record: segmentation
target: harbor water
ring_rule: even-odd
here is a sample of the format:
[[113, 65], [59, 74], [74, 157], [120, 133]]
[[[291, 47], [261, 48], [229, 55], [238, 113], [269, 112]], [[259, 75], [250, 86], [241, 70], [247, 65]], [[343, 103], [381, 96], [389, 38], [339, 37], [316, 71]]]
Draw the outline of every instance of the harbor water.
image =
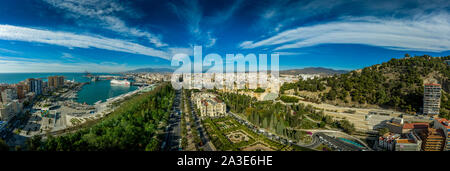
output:
[[[0, 73], [0, 84], [4, 83], [11, 84], [15, 84], [25, 80], [28, 78], [41, 78], [43, 81], [47, 81], [47, 76], [56, 76], [54, 75], [65, 76], [65, 80], [73, 80], [77, 82], [90, 82], [90, 84], [84, 85], [82, 89], [78, 92], [78, 96], [77, 102], [90, 104], [90, 105], [94, 104], [99, 101], [103, 102], [110, 98], [112, 98], [138, 89], [138, 87], [134, 86], [111, 85], [109, 80], [100, 80], [93, 82], [90, 78], [84, 77], [85, 73]], [[92, 75], [116, 75], [118, 74], [96, 73]]]

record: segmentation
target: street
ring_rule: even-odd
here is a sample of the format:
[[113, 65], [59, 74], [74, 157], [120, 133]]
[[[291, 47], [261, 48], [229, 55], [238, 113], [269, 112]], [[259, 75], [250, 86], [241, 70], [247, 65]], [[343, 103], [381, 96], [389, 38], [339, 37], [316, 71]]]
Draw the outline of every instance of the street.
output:
[[181, 151], [181, 146], [180, 142], [181, 138], [181, 129], [180, 124], [181, 118], [181, 114], [179, 106], [180, 102], [181, 90], [176, 90], [176, 94], [173, 105], [173, 109], [168, 122], [168, 126], [166, 128], [166, 137], [164, 143], [163, 141], [162, 150], [165, 151]]
[[214, 149], [216, 148], [212, 147], [212, 143], [210, 143], [210, 140], [207, 134], [205, 134], [205, 131], [196, 111], [195, 108], [196, 109], [194, 105], [193, 105], [191, 100], [189, 100], [191, 108], [195, 110], [192, 110], [192, 114], [194, 118], [194, 122], [196, 123], [198, 132], [199, 132], [199, 135], [203, 143], [203, 146], [199, 147], [202, 148], [206, 151], [215, 151]]

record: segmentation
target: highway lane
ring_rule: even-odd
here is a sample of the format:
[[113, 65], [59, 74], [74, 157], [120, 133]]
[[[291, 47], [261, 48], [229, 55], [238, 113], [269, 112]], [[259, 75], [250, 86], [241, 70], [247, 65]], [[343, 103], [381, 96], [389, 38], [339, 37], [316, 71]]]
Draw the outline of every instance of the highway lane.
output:
[[203, 146], [200, 147], [206, 151], [215, 151], [214, 149], [216, 148], [212, 147], [212, 143], [209, 143], [210, 141], [209, 137], [205, 132], [204, 128], [199, 118], [197, 113], [191, 100], [189, 100], [191, 108], [195, 110], [192, 110], [192, 114], [194, 117], [194, 122], [196, 123], [198, 132], [199, 132], [199, 135], [203, 143]]
[[176, 90], [176, 94], [173, 105], [173, 109], [168, 122], [168, 126], [166, 128], [166, 136], [163, 147], [162, 147], [164, 151], [177, 151], [181, 150], [181, 146], [180, 142], [181, 138], [181, 129], [180, 124], [181, 118], [181, 114], [179, 106], [181, 99], [181, 90]]

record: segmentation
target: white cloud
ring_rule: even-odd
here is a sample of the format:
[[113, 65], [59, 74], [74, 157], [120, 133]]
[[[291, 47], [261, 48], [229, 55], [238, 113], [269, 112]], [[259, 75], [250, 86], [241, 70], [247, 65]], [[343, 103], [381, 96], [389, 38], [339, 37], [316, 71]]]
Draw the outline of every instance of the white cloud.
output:
[[7, 40], [21, 41], [42, 43], [54, 45], [62, 46], [70, 48], [96, 48], [115, 51], [138, 54], [150, 56], [158, 57], [169, 60], [170, 56], [165, 52], [148, 47], [138, 44], [118, 39], [114, 39], [98, 36], [92, 36], [82, 35], [64, 32], [59, 32], [44, 30], [22, 27], [7, 25], [0, 25], [0, 39]]
[[71, 59], [72, 59], [76, 58], [72, 55], [68, 53], [62, 53], [62, 57], [61, 55], [62, 58]]
[[209, 32], [207, 34], [207, 41], [205, 45], [205, 47], [210, 47], [214, 46], [217, 40], [217, 38], [213, 37], [212, 38], [212, 34], [213, 33]]
[[181, 54], [185, 54], [189, 56], [193, 56], [193, 47], [191, 48], [175, 47], [173, 48], [169, 48], [168, 50], [171, 55], [172, 56], [176, 54], [183, 53]]
[[0, 52], [2, 52], [12, 54], [20, 54], [21, 52], [16, 51], [3, 48], [0, 48]]
[[[139, 15], [132, 10], [125, 5], [118, 2], [114, 0], [113, 1], [97, 0], [43, 0], [54, 7], [64, 10], [67, 12], [66, 16], [80, 20], [79, 24], [84, 25], [87, 23], [92, 23], [92, 18], [95, 23], [98, 23], [106, 29], [111, 30], [116, 32], [133, 36], [142, 37], [146, 38], [153, 44], [157, 47], [168, 46], [160, 40], [160, 36], [155, 35], [146, 31], [141, 30], [136, 28], [127, 26], [123, 20], [116, 16], [116, 13], [120, 12], [125, 13], [131, 16], [135, 16]], [[87, 20], [81, 20], [84, 18], [90, 18]]]
[[303, 55], [307, 53], [302, 52], [274, 52], [272, 53], [276, 53], [280, 55], [281, 56], [288, 56]]
[[67, 63], [60, 63], [56, 61], [46, 60], [39, 60], [19, 58], [9, 57], [0, 57], [0, 73], [18, 73], [41, 72], [81, 72], [86, 71], [93, 72], [118, 72], [127, 71], [133, 69], [125, 65], [121, 65], [113, 63], [101, 63], [99, 64], [95, 63], [83, 62], [66, 64]]
[[299, 48], [329, 43], [336, 43], [363, 44], [383, 47], [391, 49], [402, 50], [412, 50], [421, 51], [440, 52], [450, 50], [450, 15], [445, 13], [417, 16], [412, 19], [381, 19], [373, 17], [355, 18], [345, 18], [344, 20], [308, 26], [300, 27], [282, 32], [276, 35], [266, 39], [258, 41], [245, 41], [240, 44], [240, 48], [250, 49], [258, 47], [276, 46], [275, 50]]

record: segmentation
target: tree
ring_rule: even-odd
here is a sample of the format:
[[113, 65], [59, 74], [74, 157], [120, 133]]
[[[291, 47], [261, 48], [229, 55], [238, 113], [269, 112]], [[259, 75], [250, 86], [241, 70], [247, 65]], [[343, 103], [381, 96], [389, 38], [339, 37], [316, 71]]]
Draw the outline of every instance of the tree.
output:
[[153, 138], [147, 146], [146, 145], [145, 151], [155, 151], [159, 150], [159, 143], [157, 139]]
[[4, 140], [0, 139], [0, 151], [9, 151], [9, 147], [5, 142]]
[[319, 124], [320, 129], [321, 128], [324, 128], [326, 124], [324, 121], [321, 121]]
[[164, 83], [149, 92], [132, 96], [124, 102], [112, 113], [99, 122], [79, 130], [75, 132], [56, 137], [48, 136], [46, 141], [41, 142], [41, 137], [36, 136], [27, 141], [28, 149], [31, 150], [57, 151], [96, 151], [117, 150], [140, 151], [146, 150], [151, 151], [159, 150], [159, 140], [163, 138], [163, 134], [157, 134], [158, 129], [164, 129], [164, 127], [160, 128], [159, 125], [163, 125], [167, 122], [170, 113], [175, 92], [169, 83]]
[[41, 141], [42, 137], [38, 135], [36, 135], [31, 138], [27, 139], [26, 143], [29, 149], [28, 150], [34, 151], [38, 150], [41, 145]]

